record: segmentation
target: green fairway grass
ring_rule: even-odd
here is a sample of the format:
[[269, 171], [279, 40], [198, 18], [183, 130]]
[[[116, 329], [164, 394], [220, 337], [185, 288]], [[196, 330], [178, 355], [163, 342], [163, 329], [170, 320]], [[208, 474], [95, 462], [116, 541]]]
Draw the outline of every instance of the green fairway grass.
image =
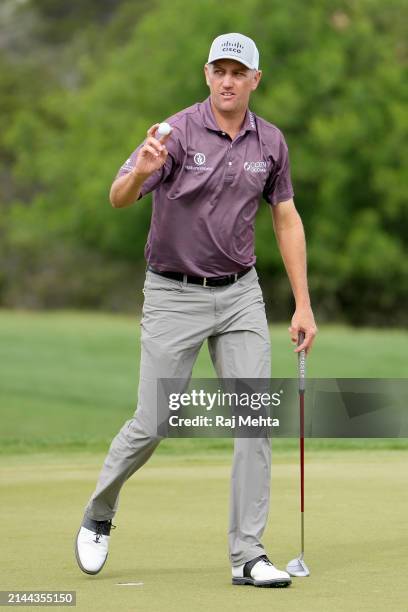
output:
[[[232, 586], [227, 551], [227, 535], [230, 458], [225, 455], [154, 456], [123, 488], [107, 563], [100, 575], [92, 577], [81, 573], [74, 558], [73, 541], [103, 457], [62, 454], [0, 457], [1, 490], [2, 560], [1, 590], [76, 590], [78, 610], [107, 612], [114, 611], [178, 612], [271, 610], [293, 612], [377, 612], [381, 610], [404, 612], [408, 611], [406, 578], [407, 562], [406, 533], [406, 510], [408, 502], [407, 463], [406, 452], [357, 451], [353, 453], [323, 451], [309, 454], [306, 469], [306, 559], [311, 571], [310, 578], [295, 579], [288, 589], [262, 589], [245, 586]], [[294, 456], [278, 453], [273, 463], [271, 511], [263, 542], [272, 560], [281, 568], [299, 553], [298, 466]], [[143, 583], [138, 586], [117, 586], [121, 582]]]
[[[2, 534], [2, 590], [76, 590], [78, 609], [105, 612], [115, 611], [180, 612], [271, 609], [288, 612], [375, 612], [385, 608], [391, 612], [408, 612], [405, 582], [406, 549], [403, 535], [408, 494], [406, 440], [306, 440], [306, 559], [312, 573], [308, 579], [295, 579], [290, 589], [260, 589], [232, 586], [227, 551], [228, 503], [232, 440], [164, 440], [148, 463], [123, 487], [108, 563], [97, 577], [86, 576], [77, 568], [72, 543], [111, 439], [136, 407], [140, 342], [138, 317], [72, 312], [33, 313], [0, 311], [0, 416], [0, 473]], [[407, 377], [406, 353], [407, 331], [365, 330], [323, 326], [307, 363], [309, 377]], [[280, 568], [299, 553], [298, 441], [294, 439], [274, 440], [272, 500], [268, 525], [263, 542], [274, 563]], [[271, 326], [273, 375], [296, 377], [297, 364], [285, 325]], [[207, 349], [203, 347], [193, 373], [195, 377], [214, 377]], [[119, 586], [120, 581], [142, 583], [137, 586]]]
[[[76, 450], [104, 451], [125, 420], [132, 416], [136, 407], [140, 345], [140, 323], [137, 317], [93, 313], [63, 312], [28, 313], [2, 310], [0, 314], [0, 453], [43, 451], [57, 449], [61, 451]], [[344, 327], [322, 326], [307, 365], [308, 377], [408, 377], [406, 353], [408, 332], [400, 330], [353, 329]], [[297, 375], [297, 364], [286, 325], [271, 325], [273, 376], [292, 377]], [[191, 452], [193, 448], [217, 452], [231, 448], [231, 440], [167, 440], [159, 446], [158, 453], [176, 453]], [[214, 377], [207, 349], [204, 345], [192, 374], [196, 377]], [[406, 445], [404, 440], [368, 441], [369, 445], [400, 447]], [[276, 448], [295, 448], [296, 440], [279, 440]], [[338, 446], [340, 441], [313, 441], [309, 443], [319, 447], [330, 445]], [[341, 441], [347, 447], [361, 446], [365, 441]]]

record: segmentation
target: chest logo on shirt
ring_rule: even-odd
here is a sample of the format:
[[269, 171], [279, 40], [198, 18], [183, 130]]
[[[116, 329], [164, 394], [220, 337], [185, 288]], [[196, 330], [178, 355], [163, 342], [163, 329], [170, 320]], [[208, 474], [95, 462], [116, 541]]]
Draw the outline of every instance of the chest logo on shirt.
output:
[[203, 172], [212, 171], [213, 167], [206, 166], [206, 157], [204, 153], [200, 152], [196, 152], [193, 156], [193, 160], [195, 165], [186, 165], [185, 168], [187, 170], [195, 170]]
[[266, 173], [267, 171], [267, 162], [263, 161], [246, 161], [244, 164], [244, 170], [253, 173]]
[[205, 155], [203, 153], [197, 152], [194, 156], [194, 163], [199, 166], [201, 166], [205, 163], [206, 159]]

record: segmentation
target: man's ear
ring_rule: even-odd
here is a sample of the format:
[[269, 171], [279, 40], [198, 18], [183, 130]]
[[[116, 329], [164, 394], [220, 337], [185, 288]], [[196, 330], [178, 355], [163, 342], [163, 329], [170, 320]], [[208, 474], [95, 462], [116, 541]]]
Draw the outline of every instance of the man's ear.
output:
[[263, 71], [259, 70], [255, 73], [252, 85], [252, 90], [255, 90], [258, 86], [262, 76], [262, 72]]
[[204, 70], [206, 82], [207, 86], [209, 86], [209, 69], [208, 64], [205, 64], [204, 66]]

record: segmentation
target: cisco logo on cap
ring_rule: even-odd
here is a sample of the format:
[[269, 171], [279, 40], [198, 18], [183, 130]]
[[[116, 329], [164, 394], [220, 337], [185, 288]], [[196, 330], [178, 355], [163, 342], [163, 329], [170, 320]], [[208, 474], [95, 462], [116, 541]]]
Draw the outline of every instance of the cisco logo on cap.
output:
[[223, 42], [222, 47], [222, 53], [231, 53], [229, 52], [240, 54], [244, 48], [244, 46], [238, 42], [233, 43], [227, 40]]

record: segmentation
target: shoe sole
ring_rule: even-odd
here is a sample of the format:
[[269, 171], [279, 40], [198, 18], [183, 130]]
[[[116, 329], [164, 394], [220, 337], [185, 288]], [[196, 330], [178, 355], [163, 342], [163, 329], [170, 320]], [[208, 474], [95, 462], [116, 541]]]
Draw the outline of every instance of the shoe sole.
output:
[[78, 550], [78, 538], [81, 528], [81, 526], [78, 531], [77, 535], [75, 539], [75, 544], [74, 548], [76, 560], [80, 569], [85, 573], [89, 575], [95, 575], [99, 573], [101, 571], [105, 564], [108, 556], [108, 553], [103, 563], [100, 568], [96, 571], [91, 571], [84, 568], [81, 563]]
[[286, 580], [278, 579], [280, 580], [262, 581], [257, 581], [253, 579], [249, 578], [232, 578], [232, 585], [248, 585], [260, 587], [279, 588], [284, 588], [290, 586], [292, 581], [290, 579]]

